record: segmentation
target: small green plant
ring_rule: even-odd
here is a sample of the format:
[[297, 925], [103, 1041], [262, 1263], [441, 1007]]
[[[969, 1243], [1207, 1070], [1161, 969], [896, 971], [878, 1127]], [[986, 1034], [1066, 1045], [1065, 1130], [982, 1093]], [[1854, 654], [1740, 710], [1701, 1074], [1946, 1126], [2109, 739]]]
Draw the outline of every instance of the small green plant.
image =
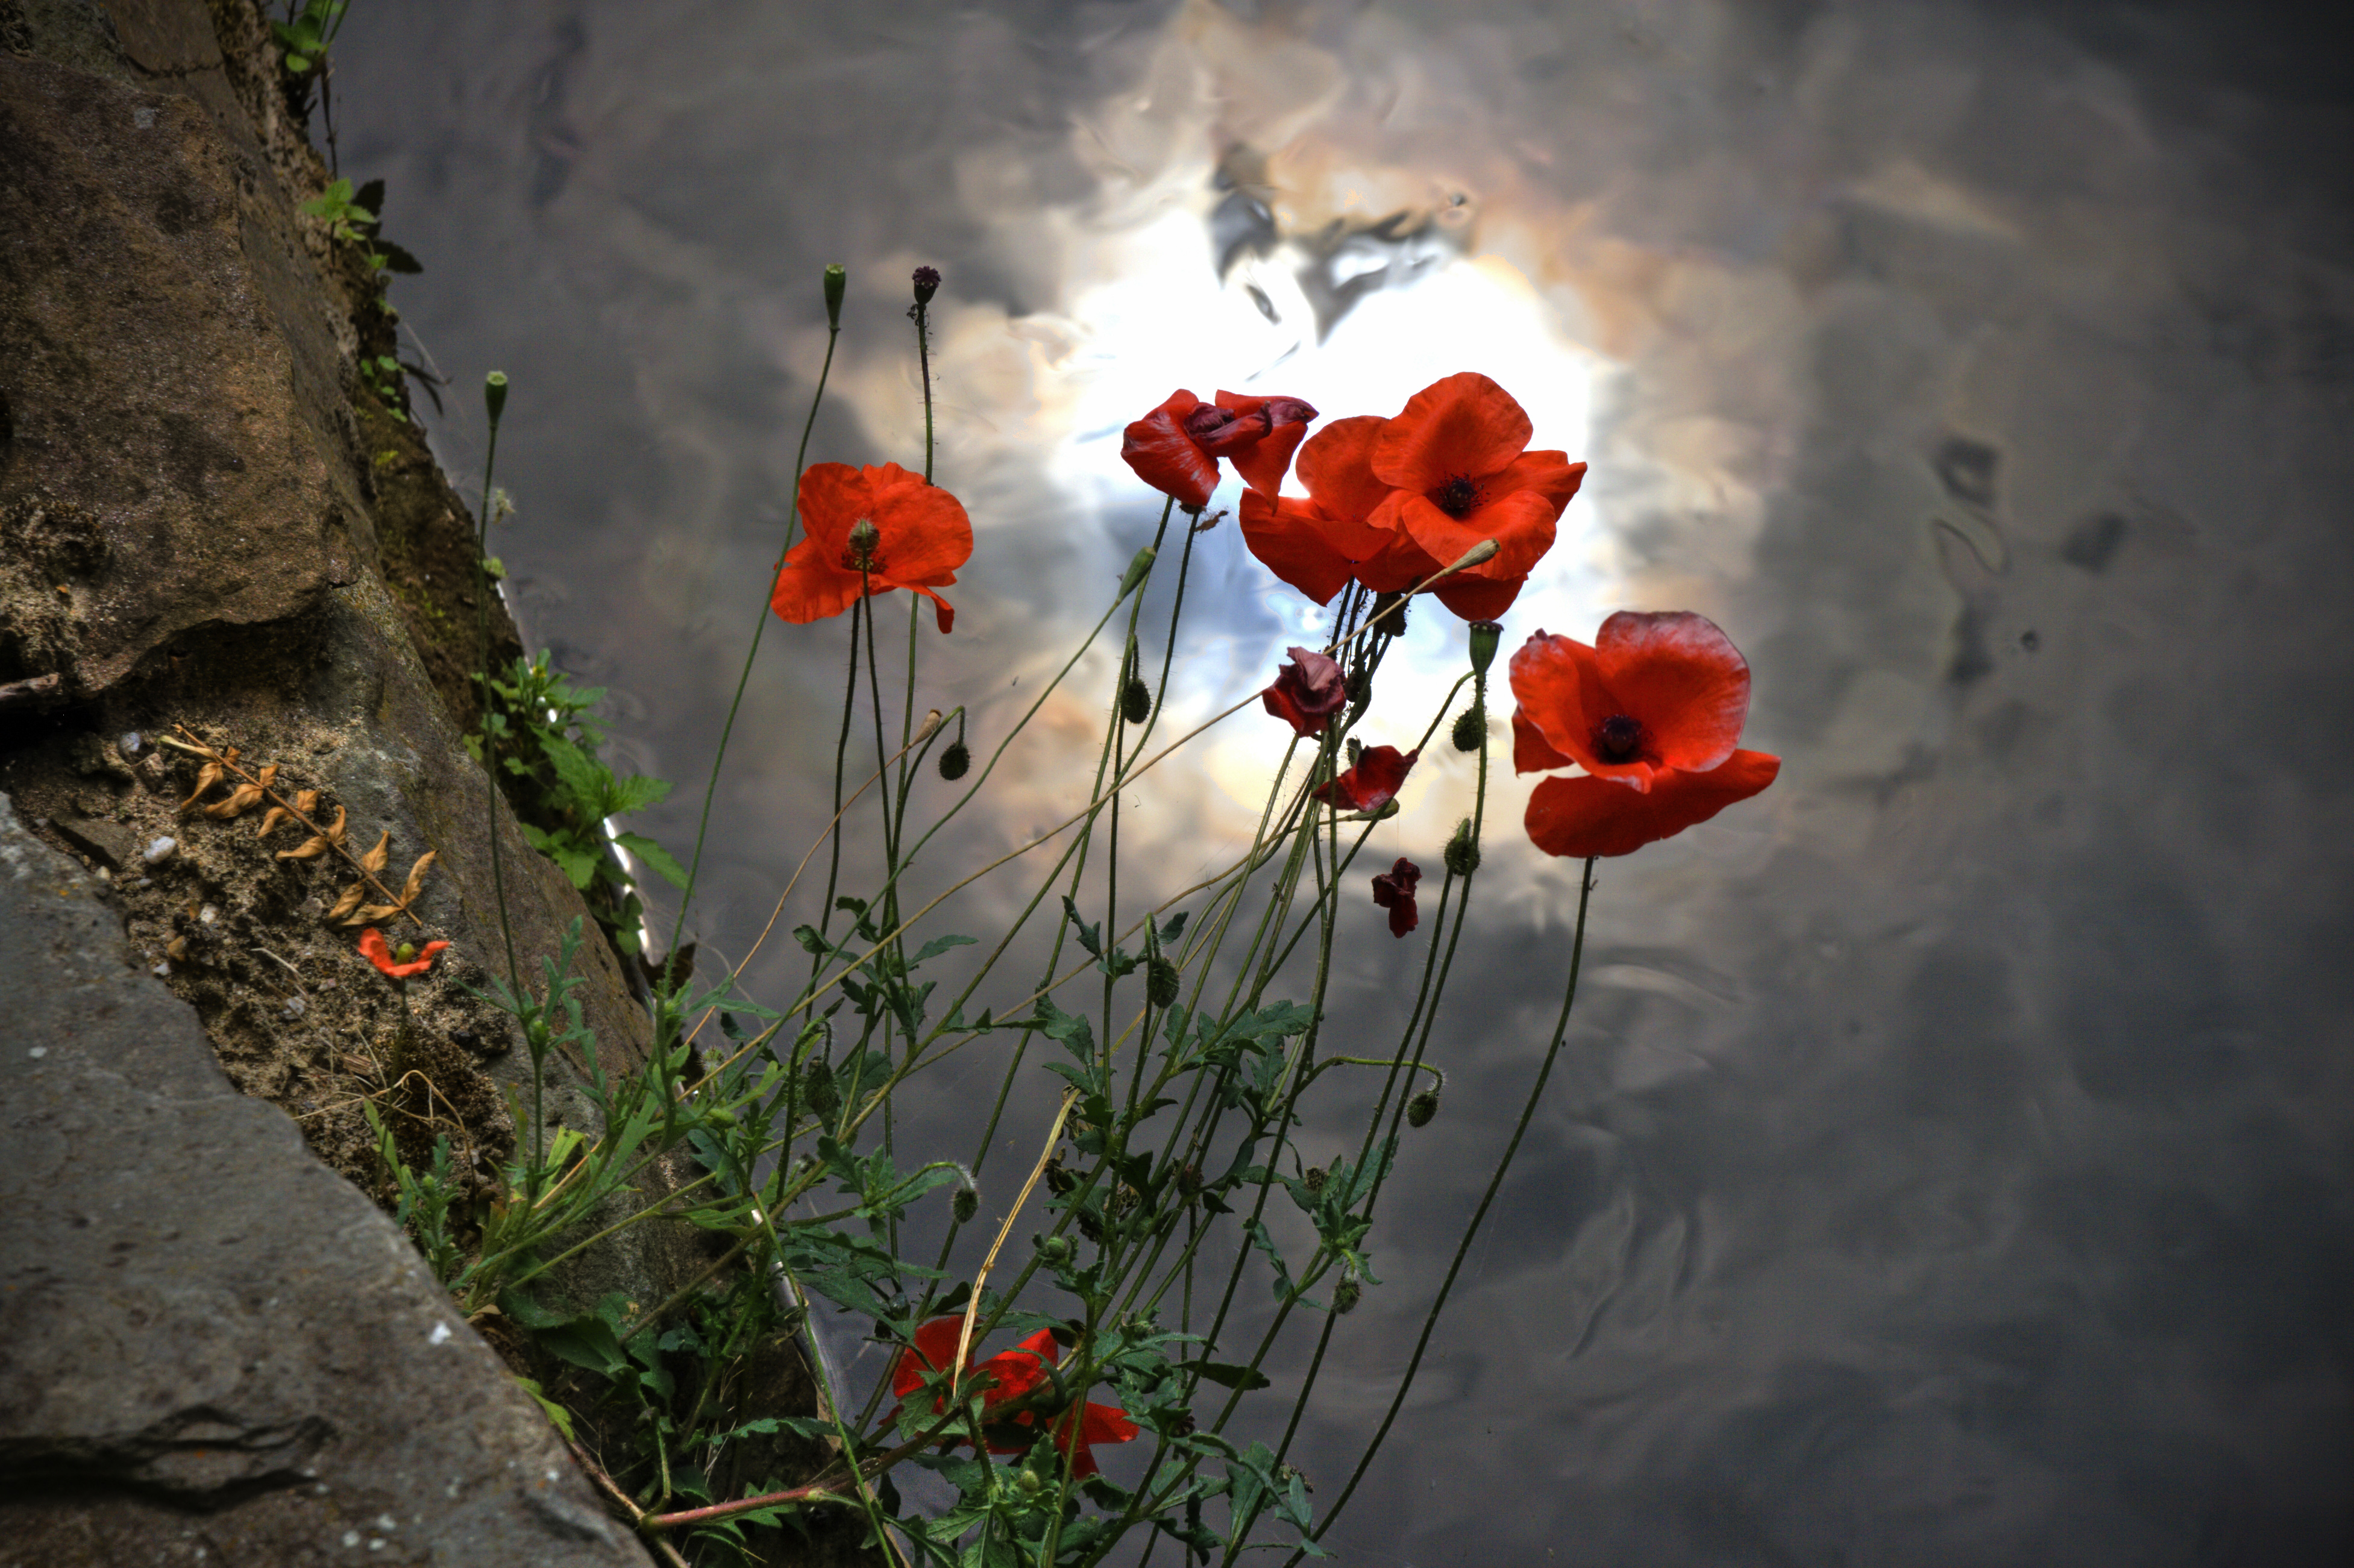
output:
[[301, 203], [301, 211], [324, 223], [334, 242], [358, 245], [366, 249], [367, 265], [374, 273], [421, 273], [423, 265], [406, 249], [382, 237], [380, 213], [385, 189], [382, 179], [372, 180], [355, 189], [351, 179], [340, 177], [332, 180], [318, 197]]
[[[638, 953], [644, 907], [632, 877], [610, 850], [614, 844], [674, 885], [685, 886], [685, 872], [663, 847], [642, 834], [622, 831], [607, 837], [606, 821], [650, 808], [665, 798], [673, 786], [666, 780], [643, 776], [618, 777], [599, 757], [605, 733], [591, 713], [606, 695], [602, 688], [578, 688], [550, 665], [545, 650], [532, 659], [516, 659], [505, 679], [491, 677], [485, 725], [495, 738], [498, 764], [511, 778], [510, 797], [520, 797], [523, 831], [533, 847], [555, 862], [583, 894], [618, 951]], [[471, 751], [482, 755], [479, 737], [468, 737]]]

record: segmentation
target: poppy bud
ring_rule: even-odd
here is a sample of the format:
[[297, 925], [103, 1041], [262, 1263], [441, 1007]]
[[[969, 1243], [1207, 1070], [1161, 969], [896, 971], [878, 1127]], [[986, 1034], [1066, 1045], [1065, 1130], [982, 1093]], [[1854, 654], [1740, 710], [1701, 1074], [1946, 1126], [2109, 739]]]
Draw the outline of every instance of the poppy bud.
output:
[[1155, 958], [1149, 962], [1147, 971], [1147, 993], [1149, 1001], [1154, 1006], [1165, 1009], [1174, 1001], [1179, 994], [1181, 977], [1176, 966], [1166, 959]]
[[1425, 1089], [1413, 1096], [1407, 1102], [1405, 1113], [1405, 1120], [1410, 1127], [1418, 1128], [1426, 1126], [1434, 1118], [1439, 1105], [1439, 1096], [1436, 1089]]
[[1483, 673], [1490, 668], [1499, 646], [1502, 627], [1496, 621], [1474, 621], [1469, 625], [1470, 662], [1474, 672]]
[[1119, 599], [1123, 599], [1141, 583], [1151, 568], [1157, 557], [1157, 551], [1149, 546], [1140, 548], [1132, 558], [1120, 581]]
[[1346, 688], [1349, 701], [1361, 709], [1370, 702], [1371, 689], [1371, 671], [1361, 667], [1348, 678]]
[[1015, 1471], [1013, 1481], [1014, 1487], [1025, 1496], [1035, 1496], [1044, 1489], [1046, 1482], [1036, 1471], [1026, 1468]]
[[1150, 688], [1141, 678], [1131, 676], [1126, 685], [1122, 699], [1122, 713], [1130, 725], [1141, 725], [1150, 716], [1153, 705]]
[[501, 418], [507, 396], [508, 379], [503, 372], [493, 370], [486, 376], [484, 385], [484, 398], [490, 422], [494, 428]]
[[1189, 1163], [1180, 1168], [1176, 1175], [1177, 1187], [1181, 1197], [1189, 1203], [1198, 1197], [1203, 1188], [1204, 1179], [1201, 1168], [1197, 1163]]
[[1303, 1173], [1302, 1183], [1311, 1194], [1320, 1194], [1324, 1189], [1328, 1181], [1328, 1172], [1322, 1168], [1310, 1167]]
[[941, 282], [941, 275], [937, 269], [925, 264], [915, 269], [912, 277], [914, 302], [919, 306], [928, 305], [936, 295]]
[[846, 287], [846, 270], [841, 263], [828, 265], [824, 270], [822, 285], [824, 301], [829, 320], [830, 329], [838, 330]]
[[1481, 856], [1479, 842], [1473, 833], [1470, 818], [1461, 820], [1455, 833], [1450, 839], [1444, 853], [1444, 862], [1449, 872], [1458, 877], [1469, 877], [1479, 866]]
[[820, 1059], [811, 1061], [804, 1071], [803, 1096], [812, 1113], [822, 1118], [832, 1117], [840, 1107], [840, 1097], [830, 1065]]
[[1458, 751], [1468, 753], [1479, 750], [1484, 740], [1487, 731], [1487, 717], [1483, 704], [1477, 704], [1458, 716], [1451, 732], [1452, 744]]
[[1040, 1260], [1049, 1266], [1057, 1266], [1070, 1260], [1075, 1249], [1066, 1236], [1050, 1235], [1035, 1239], [1036, 1250]]
[[1335, 1287], [1332, 1300], [1332, 1310], [1337, 1315], [1346, 1315], [1353, 1309], [1361, 1298], [1362, 1287], [1357, 1278], [1352, 1275], [1343, 1276]]
[[1402, 592], [1389, 591], [1377, 594], [1369, 620], [1378, 634], [1391, 636], [1402, 635], [1406, 626], [1406, 610], [1409, 596]]
[[964, 776], [970, 768], [970, 755], [965, 743], [960, 739], [951, 743], [942, 751], [938, 763], [938, 770], [943, 779], [953, 781]]
[[978, 1213], [979, 1200], [977, 1190], [970, 1187], [960, 1187], [952, 1196], [951, 1204], [952, 1214], [956, 1223], [960, 1224], [970, 1222]]

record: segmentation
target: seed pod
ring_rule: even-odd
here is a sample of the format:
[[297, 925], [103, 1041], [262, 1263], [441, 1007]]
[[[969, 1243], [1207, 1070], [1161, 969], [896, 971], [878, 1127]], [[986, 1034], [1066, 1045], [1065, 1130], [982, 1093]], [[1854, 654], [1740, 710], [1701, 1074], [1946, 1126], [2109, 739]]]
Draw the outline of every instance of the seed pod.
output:
[[938, 762], [938, 770], [943, 779], [953, 781], [963, 777], [969, 769], [970, 762], [970, 751], [965, 743], [960, 739], [951, 743], [942, 750]]
[[916, 268], [912, 275], [913, 297], [917, 305], [928, 305], [936, 295], [942, 281], [941, 275], [937, 269], [926, 265]]
[[1500, 623], [1490, 621], [1475, 621], [1469, 625], [1469, 659], [1475, 672], [1484, 673], [1491, 664], [1499, 645], [1501, 630]]
[[1181, 975], [1175, 965], [1164, 959], [1156, 958], [1149, 961], [1147, 971], [1147, 997], [1151, 1005], [1165, 1009], [1174, 1002], [1180, 991]]
[[1153, 705], [1150, 688], [1141, 678], [1131, 676], [1124, 688], [1122, 698], [1122, 711], [1127, 722], [1132, 725], [1141, 725], [1150, 716]]
[[840, 1108], [840, 1096], [830, 1064], [822, 1059], [812, 1059], [804, 1069], [803, 1097], [812, 1113], [822, 1118], [832, 1117]]
[[1473, 834], [1470, 820], [1466, 818], [1461, 820], [1455, 833], [1450, 839], [1444, 852], [1444, 861], [1448, 872], [1458, 877], [1469, 877], [1479, 865], [1481, 857], [1479, 843]]
[[1044, 1489], [1046, 1482], [1036, 1471], [1023, 1467], [1014, 1473], [1013, 1485], [1025, 1496], [1034, 1497]]
[[1354, 1275], [1346, 1275], [1339, 1281], [1334, 1289], [1332, 1300], [1332, 1311], [1338, 1315], [1346, 1315], [1353, 1309], [1361, 1298], [1362, 1287]]
[[1470, 753], [1479, 749], [1487, 733], [1487, 715], [1483, 705], [1477, 704], [1458, 716], [1452, 727], [1451, 736], [1452, 744], [1458, 752]]
[[1413, 1096], [1407, 1103], [1405, 1113], [1406, 1122], [1410, 1127], [1418, 1128], [1426, 1126], [1434, 1118], [1439, 1105], [1439, 1096], [1436, 1089], [1425, 1089]]
[[1050, 1267], [1058, 1266], [1068, 1261], [1074, 1253], [1074, 1246], [1067, 1237], [1055, 1235], [1036, 1238], [1036, 1251], [1041, 1260]]
[[970, 1222], [977, 1213], [979, 1206], [979, 1196], [976, 1189], [969, 1187], [959, 1187], [951, 1200], [952, 1213], [956, 1223], [961, 1224]]
[[831, 328], [838, 329], [846, 286], [846, 270], [841, 263], [828, 265], [824, 270], [822, 286], [824, 301]]

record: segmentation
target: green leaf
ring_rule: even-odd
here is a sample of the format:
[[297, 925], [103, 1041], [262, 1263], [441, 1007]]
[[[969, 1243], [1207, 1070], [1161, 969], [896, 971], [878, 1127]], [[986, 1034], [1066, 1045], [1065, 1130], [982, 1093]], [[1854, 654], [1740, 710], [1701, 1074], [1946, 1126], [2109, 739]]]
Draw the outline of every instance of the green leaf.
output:
[[1271, 1379], [1257, 1370], [1235, 1364], [1197, 1359], [1178, 1362], [1179, 1369], [1195, 1373], [1203, 1380], [1228, 1388], [1247, 1392], [1271, 1387]]
[[598, 849], [583, 849], [569, 843], [552, 840], [540, 847], [566, 874], [577, 890], [586, 891], [596, 879], [598, 869], [605, 862], [602, 853]]
[[641, 810], [665, 799], [673, 788], [670, 781], [648, 776], [633, 775], [627, 778], [614, 779], [609, 774], [610, 782], [605, 790], [605, 809], [600, 815], [620, 815]]
[[938, 937], [925, 944], [908, 963], [911, 969], [954, 948], [966, 945], [975, 945], [977, 938], [968, 936], [951, 934]]
[[564, 1361], [610, 1377], [627, 1367], [627, 1359], [613, 1329], [599, 1317], [587, 1313], [558, 1327], [538, 1332], [537, 1343]]
[[603, 809], [606, 789], [613, 776], [571, 741], [543, 730], [538, 736], [541, 747], [556, 774], [558, 789], [554, 793], [560, 801], [595, 818], [606, 814]]
[[632, 832], [622, 832], [616, 835], [616, 841], [642, 863], [674, 886], [684, 888], [687, 883], [687, 873], [669, 853], [650, 838]]

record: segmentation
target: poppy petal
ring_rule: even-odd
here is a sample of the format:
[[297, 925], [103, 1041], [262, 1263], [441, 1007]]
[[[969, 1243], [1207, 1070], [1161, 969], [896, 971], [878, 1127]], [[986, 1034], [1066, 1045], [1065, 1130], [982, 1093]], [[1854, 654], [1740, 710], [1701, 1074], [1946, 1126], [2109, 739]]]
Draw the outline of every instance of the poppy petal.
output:
[[1320, 606], [1328, 603], [1352, 578], [1352, 563], [1336, 549], [1327, 536], [1326, 517], [1314, 502], [1286, 498], [1272, 500], [1256, 489], [1245, 492], [1239, 505], [1239, 525], [1247, 549], [1284, 582]]
[[[1395, 592], [1414, 588], [1439, 572], [1443, 567], [1406, 534], [1395, 530], [1387, 535], [1384, 547], [1359, 564], [1356, 574], [1359, 582], [1377, 592]], [[1464, 574], [1445, 580], [1449, 584], [1467, 580]]]
[[1363, 524], [1389, 494], [1392, 487], [1374, 476], [1371, 465], [1373, 452], [1390, 421], [1376, 417], [1360, 416], [1332, 421], [1304, 445], [1298, 455], [1299, 479], [1328, 515]]
[[1307, 433], [1307, 423], [1317, 417], [1316, 409], [1303, 400], [1287, 396], [1262, 397], [1236, 395], [1221, 389], [1213, 399], [1217, 406], [1246, 415], [1264, 415], [1269, 423], [1267, 431], [1257, 442], [1229, 454], [1238, 474], [1250, 488], [1272, 498], [1278, 493], [1294, 453]]
[[1573, 765], [1575, 759], [1562, 755], [1546, 743], [1542, 732], [1522, 709], [1516, 709], [1511, 719], [1513, 736], [1513, 765], [1516, 774], [1565, 768]]
[[975, 544], [966, 510], [952, 493], [893, 463], [865, 470], [873, 498], [871, 516], [879, 531], [877, 577], [894, 586], [912, 588], [954, 584], [956, 569], [970, 560]]
[[893, 1369], [893, 1393], [902, 1399], [920, 1387], [927, 1372], [943, 1371], [952, 1364], [962, 1329], [962, 1319], [951, 1316], [931, 1319], [917, 1328], [912, 1345], [903, 1348]]
[[1510, 666], [1510, 683], [1522, 709], [1549, 748], [1600, 778], [1622, 781], [1638, 791], [1647, 790], [1657, 770], [1650, 760], [1609, 762], [1596, 752], [1592, 742], [1597, 728], [1607, 719], [1624, 711], [1603, 680], [1595, 649], [1569, 638], [1538, 631], [1513, 655]]
[[1659, 766], [1691, 772], [1712, 770], [1733, 754], [1746, 718], [1751, 683], [1747, 662], [1716, 624], [1693, 612], [1619, 612], [1605, 620], [1595, 641], [1596, 666], [1603, 683], [1624, 711], [1643, 725], [1647, 757], [1656, 750]]
[[1361, 811], [1378, 810], [1394, 797], [1418, 758], [1420, 749], [1403, 754], [1390, 745], [1365, 748], [1356, 763], [1312, 792], [1314, 799]]
[[842, 613], [859, 599], [864, 585], [858, 573], [843, 571], [833, 564], [841, 550], [814, 532], [788, 551], [783, 569], [779, 573], [772, 590], [772, 609], [782, 620], [794, 624], [807, 624]]
[[1730, 804], [1755, 796], [1772, 783], [1779, 772], [1779, 758], [1738, 748], [1718, 768], [1704, 771], [1666, 770], [1657, 775], [1649, 792], [1639, 792], [1617, 781], [1590, 776], [1547, 779], [1538, 784], [1527, 808], [1525, 824], [1532, 843], [1549, 854], [1576, 858], [1623, 855], [1710, 819]]
[[1394, 491], [1372, 518], [1377, 525], [1387, 524], [1411, 535], [1422, 547], [1443, 563], [1451, 563], [1484, 540], [1494, 539], [1499, 554], [1468, 572], [1500, 580], [1523, 579], [1553, 546], [1560, 511], [1540, 489], [1524, 489], [1492, 497], [1461, 518], [1451, 516], [1421, 493]]
[[1449, 610], [1467, 621], [1497, 620], [1513, 603], [1525, 584], [1523, 579], [1496, 581], [1466, 572], [1445, 579], [1430, 592]]
[[865, 472], [850, 465], [835, 462], [814, 463], [804, 471], [796, 492], [804, 534], [807, 539], [825, 541], [828, 558], [835, 557], [846, 547], [849, 532], [858, 518], [868, 515], [874, 501]]
[[1507, 468], [1526, 448], [1534, 429], [1522, 408], [1493, 380], [1474, 371], [1445, 377], [1418, 392], [1384, 431], [1372, 460], [1373, 474], [1388, 484], [1419, 493], [1433, 491], [1457, 478], [1479, 478]]
[[1202, 406], [1191, 392], [1180, 389], [1146, 417], [1126, 426], [1121, 456], [1149, 486], [1173, 497], [1179, 503], [1196, 510], [1206, 505], [1217, 483], [1217, 465], [1183, 429], [1183, 418]]

